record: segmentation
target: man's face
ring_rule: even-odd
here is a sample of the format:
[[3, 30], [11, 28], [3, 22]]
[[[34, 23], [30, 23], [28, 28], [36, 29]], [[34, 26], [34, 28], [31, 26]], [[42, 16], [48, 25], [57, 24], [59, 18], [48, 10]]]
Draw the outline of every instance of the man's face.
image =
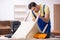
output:
[[36, 7], [32, 7], [31, 10], [34, 10], [32, 11], [38, 12], [39, 10], [37, 6]]

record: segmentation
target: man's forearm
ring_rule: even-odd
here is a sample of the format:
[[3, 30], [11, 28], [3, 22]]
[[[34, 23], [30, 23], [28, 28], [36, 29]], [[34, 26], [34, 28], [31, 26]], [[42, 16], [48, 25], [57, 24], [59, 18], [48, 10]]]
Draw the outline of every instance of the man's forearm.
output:
[[44, 17], [40, 16], [40, 18], [44, 21], [48, 23], [49, 19], [48, 17], [48, 19]]

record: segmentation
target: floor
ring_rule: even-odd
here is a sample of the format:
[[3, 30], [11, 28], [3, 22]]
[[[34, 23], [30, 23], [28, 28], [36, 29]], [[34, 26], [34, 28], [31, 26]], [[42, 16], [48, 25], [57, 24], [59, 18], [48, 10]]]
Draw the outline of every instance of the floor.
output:
[[[41, 39], [33, 39], [35, 38], [31, 39], [13, 39], [9, 38], [11, 39], [5, 39], [8, 40], [60, 40], [60, 38], [53, 38]], [[3, 40], [5, 40], [4, 38]]]

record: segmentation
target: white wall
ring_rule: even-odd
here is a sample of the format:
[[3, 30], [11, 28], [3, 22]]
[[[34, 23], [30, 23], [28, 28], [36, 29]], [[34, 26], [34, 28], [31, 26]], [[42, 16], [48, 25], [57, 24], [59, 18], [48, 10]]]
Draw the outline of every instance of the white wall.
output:
[[13, 0], [0, 0], [0, 19], [1, 21], [6, 20], [13, 20], [14, 18], [14, 7]]

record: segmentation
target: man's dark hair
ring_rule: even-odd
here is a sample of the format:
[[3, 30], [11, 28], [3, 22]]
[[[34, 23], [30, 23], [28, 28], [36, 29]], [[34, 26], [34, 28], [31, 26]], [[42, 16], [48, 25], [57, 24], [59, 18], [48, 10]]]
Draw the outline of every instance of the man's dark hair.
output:
[[29, 9], [33, 8], [31, 7], [36, 7], [37, 4], [35, 2], [31, 2], [28, 6]]

